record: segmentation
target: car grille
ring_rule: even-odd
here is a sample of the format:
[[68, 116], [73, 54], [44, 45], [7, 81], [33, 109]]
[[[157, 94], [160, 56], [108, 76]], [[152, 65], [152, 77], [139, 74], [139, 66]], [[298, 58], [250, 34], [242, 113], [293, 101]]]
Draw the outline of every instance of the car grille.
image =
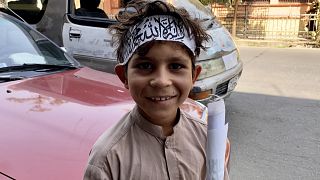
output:
[[217, 86], [216, 90], [215, 95], [221, 96], [227, 93], [229, 80]]

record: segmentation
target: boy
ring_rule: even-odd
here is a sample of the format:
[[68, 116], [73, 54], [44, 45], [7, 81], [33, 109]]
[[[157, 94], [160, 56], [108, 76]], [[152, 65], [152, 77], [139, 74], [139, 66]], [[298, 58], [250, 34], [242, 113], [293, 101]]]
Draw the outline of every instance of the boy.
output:
[[195, 59], [199, 54], [203, 42], [210, 38], [199, 25], [199, 24], [191, 19], [186, 11], [181, 9], [176, 9], [170, 5], [159, 1], [148, 3], [140, 1], [128, 5], [135, 8], [136, 12], [125, 13], [118, 17], [120, 23], [114, 27], [116, 39], [118, 43], [117, 56], [120, 63], [115, 68], [115, 72], [130, 92], [136, 104], [135, 108], [119, 121], [117, 125], [107, 131], [98, 139], [91, 152], [84, 179], [116, 179], [129, 180], [133, 179], [140, 180], [191, 179], [189, 180], [206, 179], [206, 124], [180, 111], [179, 107], [187, 97], [201, 70], [201, 66], [195, 66]]

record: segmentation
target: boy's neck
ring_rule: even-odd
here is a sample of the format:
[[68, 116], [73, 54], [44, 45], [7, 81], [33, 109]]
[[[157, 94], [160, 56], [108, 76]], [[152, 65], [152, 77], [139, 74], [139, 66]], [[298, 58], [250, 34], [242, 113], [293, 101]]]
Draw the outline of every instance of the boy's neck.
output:
[[173, 134], [173, 126], [162, 126], [163, 135], [165, 136], [169, 136]]
[[162, 126], [163, 135], [165, 136], [169, 136], [173, 134], [174, 130], [173, 132], [173, 127], [179, 122], [180, 118], [180, 109], [177, 109], [177, 113], [175, 119], [171, 125], [167, 126]]
[[162, 127], [162, 131], [164, 136], [168, 136], [172, 135], [174, 131], [173, 132], [173, 127], [179, 122], [180, 116], [180, 109], [177, 109], [176, 117], [173, 119], [169, 121], [169, 119], [166, 124], [160, 124], [156, 123], [161, 121], [158, 121], [149, 117], [144, 113], [142, 109], [138, 108], [138, 110], [140, 113], [146, 120], [155, 125], [160, 126]]

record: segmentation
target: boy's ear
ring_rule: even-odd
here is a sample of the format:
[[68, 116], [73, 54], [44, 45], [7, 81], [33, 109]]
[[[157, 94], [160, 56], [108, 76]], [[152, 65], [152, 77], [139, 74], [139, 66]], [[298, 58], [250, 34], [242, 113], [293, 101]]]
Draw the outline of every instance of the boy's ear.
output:
[[119, 78], [123, 83], [126, 89], [129, 89], [128, 84], [128, 82], [126, 74], [126, 69], [125, 65], [119, 65], [119, 64], [115, 66], [115, 72]]
[[201, 72], [202, 68], [200, 65], [196, 65], [194, 69], [193, 76], [193, 80], [192, 80], [194, 84], [195, 82], [196, 81], [198, 77]]

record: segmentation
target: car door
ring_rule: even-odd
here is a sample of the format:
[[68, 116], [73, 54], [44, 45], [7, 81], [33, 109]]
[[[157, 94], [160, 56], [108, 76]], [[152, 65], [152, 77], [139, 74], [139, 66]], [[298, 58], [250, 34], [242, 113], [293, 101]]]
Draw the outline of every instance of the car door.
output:
[[112, 36], [109, 30], [110, 25], [115, 24], [116, 20], [114, 19], [114, 15], [104, 10], [106, 5], [107, 1], [101, 0], [101, 1], [98, 7], [100, 14], [102, 9], [108, 17], [104, 17], [98, 16], [96, 12], [92, 13], [83, 13], [79, 14], [77, 10], [83, 9], [84, 3], [80, 4], [80, 0], [67, 0], [67, 9], [66, 20], [63, 25], [62, 36], [63, 40], [63, 44], [67, 51], [72, 54], [75, 58], [83, 64], [91, 67], [95, 69], [107, 72], [113, 73], [113, 70], [116, 63], [116, 56], [115, 51], [112, 45]]

